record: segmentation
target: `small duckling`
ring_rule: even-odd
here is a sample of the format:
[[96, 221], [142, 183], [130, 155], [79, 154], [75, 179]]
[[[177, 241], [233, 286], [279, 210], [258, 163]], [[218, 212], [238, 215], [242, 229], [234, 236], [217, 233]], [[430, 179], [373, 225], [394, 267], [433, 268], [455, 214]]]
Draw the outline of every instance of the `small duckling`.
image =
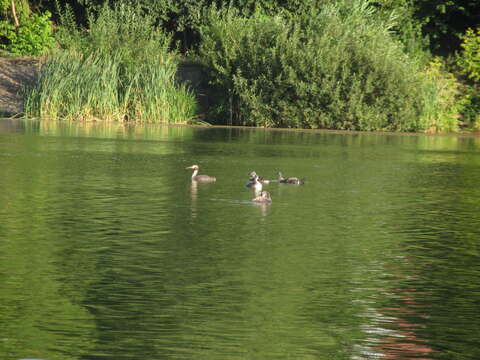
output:
[[295, 177], [284, 178], [281, 172], [278, 172], [279, 179], [277, 180], [281, 183], [296, 184], [298, 185], [303, 184], [304, 184], [305, 180], [306, 179], [302, 179]]
[[272, 201], [272, 200], [269, 193], [266, 191], [262, 191], [259, 196], [255, 197], [252, 201], [258, 203], [271, 203]]
[[197, 165], [193, 165], [185, 168], [188, 169], [193, 169], [194, 171], [191, 178], [193, 180], [191, 181], [204, 182], [215, 182], [217, 178], [206, 175], [197, 175], [197, 174], [199, 170], [199, 166]]

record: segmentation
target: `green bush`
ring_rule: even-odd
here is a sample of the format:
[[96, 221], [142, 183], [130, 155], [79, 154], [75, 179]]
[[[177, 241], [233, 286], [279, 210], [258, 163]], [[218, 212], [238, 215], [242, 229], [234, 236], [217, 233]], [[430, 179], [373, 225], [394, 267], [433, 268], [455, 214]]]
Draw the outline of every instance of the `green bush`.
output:
[[463, 50], [459, 58], [459, 64], [466, 75], [471, 79], [476, 82], [480, 82], [480, 26], [475, 31], [471, 29], [468, 29], [465, 34], [462, 38], [463, 42], [462, 42], [461, 46]]
[[21, 12], [19, 15], [20, 26], [16, 26], [10, 22], [5, 20], [0, 22], [0, 45], [0, 49], [8, 51], [15, 55], [31, 55], [36, 56], [42, 54], [53, 45], [54, 41], [52, 30], [51, 14], [48, 11], [43, 14], [27, 13]]
[[425, 74], [427, 78], [429, 86], [424, 88], [423, 96], [427, 99], [422, 115], [422, 120], [427, 126], [424, 130], [431, 132], [455, 131], [457, 129], [461, 114], [466, 105], [466, 100], [462, 95], [463, 86], [454, 75], [446, 70], [444, 61], [437, 57], [427, 64]]
[[475, 129], [480, 130], [480, 87], [477, 85], [473, 85], [463, 84], [461, 91], [461, 100], [463, 105], [461, 113], [462, 118], [464, 125]]
[[461, 113], [463, 124], [476, 129], [480, 128], [480, 27], [475, 30], [469, 28], [462, 37], [463, 41], [461, 45], [463, 50], [456, 55], [454, 70], [459, 78], [463, 80], [460, 89], [460, 101], [463, 105]]
[[[275, 127], [328, 128], [335, 129], [404, 131], [451, 130], [455, 128], [451, 122], [452, 116], [446, 116], [441, 103], [446, 101], [438, 96], [440, 90], [436, 83], [438, 79], [425, 73], [420, 63], [406, 55], [401, 44], [391, 38], [390, 30], [393, 24], [378, 16], [368, 2], [357, 1], [345, 6], [329, 3], [319, 10], [312, 8], [292, 19], [279, 16], [268, 16], [258, 11], [248, 18], [233, 10], [210, 10], [208, 25], [201, 28], [202, 41], [199, 52], [209, 71], [212, 85], [216, 93], [215, 115], [218, 122], [229, 122], [233, 124]], [[445, 97], [454, 96], [446, 92]]]
[[[289, 11], [296, 12], [300, 8], [304, 7], [306, 2], [302, 0], [284, 0], [280, 1], [276, 0], [185, 0], [181, 1], [175, 0], [129, 0], [132, 2], [139, 2], [142, 7], [146, 9], [164, 23], [165, 28], [173, 34], [176, 39], [180, 41], [184, 50], [188, 51], [197, 48], [199, 41], [199, 28], [208, 24], [208, 17], [205, 16], [205, 10], [214, 5], [225, 9], [229, 8], [234, 9], [244, 16], [250, 16], [257, 9], [262, 9], [271, 14], [276, 14], [285, 11]], [[316, 0], [313, 2], [320, 2], [324, 0]]]
[[176, 54], [169, 50], [171, 38], [154, 27], [154, 19], [144, 14], [141, 9], [120, 3], [113, 8], [103, 6], [96, 15], [91, 13], [89, 31], [67, 30], [58, 38], [63, 48], [52, 52], [42, 66], [37, 84], [27, 91], [26, 109], [27, 115], [53, 119], [90, 120], [129, 120], [141, 122], [186, 122], [195, 115], [196, 103], [193, 94], [183, 86], [176, 85], [175, 76], [178, 62]]

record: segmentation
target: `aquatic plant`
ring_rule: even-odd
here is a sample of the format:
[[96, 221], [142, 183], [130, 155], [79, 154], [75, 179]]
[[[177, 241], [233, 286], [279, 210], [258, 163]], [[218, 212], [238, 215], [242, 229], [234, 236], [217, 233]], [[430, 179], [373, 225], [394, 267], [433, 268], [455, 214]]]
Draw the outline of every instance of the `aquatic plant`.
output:
[[177, 84], [175, 77], [178, 61], [178, 55], [170, 49], [171, 38], [155, 26], [154, 18], [143, 13], [140, 8], [120, 2], [112, 8], [105, 5], [99, 9], [97, 13], [90, 13], [89, 31], [72, 30], [63, 32], [59, 38], [61, 48], [51, 52], [42, 66], [37, 83], [26, 91], [26, 115], [52, 119], [89, 120], [125, 120], [143, 122], [184, 123], [192, 119], [196, 111], [196, 103], [193, 93], [184, 85]]

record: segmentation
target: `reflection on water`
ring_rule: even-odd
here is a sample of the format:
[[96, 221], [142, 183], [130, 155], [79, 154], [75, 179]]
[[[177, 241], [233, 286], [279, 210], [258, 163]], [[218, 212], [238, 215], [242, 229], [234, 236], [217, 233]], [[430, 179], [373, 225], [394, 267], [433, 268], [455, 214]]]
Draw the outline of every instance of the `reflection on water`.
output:
[[[430, 346], [428, 340], [420, 337], [418, 330], [426, 327], [425, 320], [427, 320], [426, 311], [418, 311], [420, 305], [416, 299], [423, 296], [419, 294], [417, 288], [395, 288], [391, 289], [379, 289], [380, 293], [372, 295], [372, 300], [363, 315], [371, 321], [363, 325], [362, 330], [370, 336], [364, 340], [364, 344], [358, 346], [358, 351], [363, 354], [368, 354], [387, 359], [415, 359], [420, 358], [426, 360], [434, 359], [436, 351]], [[395, 278], [402, 281], [411, 281], [416, 277], [409, 263], [410, 274], [391, 274]], [[407, 261], [404, 257], [397, 260], [402, 263]], [[383, 300], [387, 303], [379, 305], [379, 300]], [[354, 358], [365, 358], [358, 356]]]
[[254, 203], [252, 204], [260, 210], [260, 212], [261, 216], [265, 216], [269, 214], [268, 213], [270, 208], [270, 203]]
[[[419, 359], [480, 359], [477, 335], [480, 329], [479, 191], [480, 164], [479, 139], [471, 137], [449, 137], [273, 131], [255, 129], [140, 126], [109, 124], [71, 124], [20, 121], [0, 123], [0, 238], [0, 358], [77, 359]], [[279, 171], [307, 178], [303, 186], [275, 183], [263, 186], [272, 196], [272, 204], [254, 204], [254, 192], [244, 185], [251, 170], [273, 179]], [[196, 163], [218, 178], [215, 183], [193, 183], [185, 167]]]
[[191, 183], [191, 214], [192, 218], [196, 218], [197, 214], [197, 200], [198, 186], [198, 182], [194, 180], [192, 180]]

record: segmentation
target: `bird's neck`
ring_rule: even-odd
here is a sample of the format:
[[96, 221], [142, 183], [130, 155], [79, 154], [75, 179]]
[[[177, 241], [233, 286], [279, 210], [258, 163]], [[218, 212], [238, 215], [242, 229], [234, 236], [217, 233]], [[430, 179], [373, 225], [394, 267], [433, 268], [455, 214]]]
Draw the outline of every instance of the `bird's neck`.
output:
[[196, 169], [193, 171], [192, 178], [193, 178], [197, 175], [198, 171], [198, 169]]

